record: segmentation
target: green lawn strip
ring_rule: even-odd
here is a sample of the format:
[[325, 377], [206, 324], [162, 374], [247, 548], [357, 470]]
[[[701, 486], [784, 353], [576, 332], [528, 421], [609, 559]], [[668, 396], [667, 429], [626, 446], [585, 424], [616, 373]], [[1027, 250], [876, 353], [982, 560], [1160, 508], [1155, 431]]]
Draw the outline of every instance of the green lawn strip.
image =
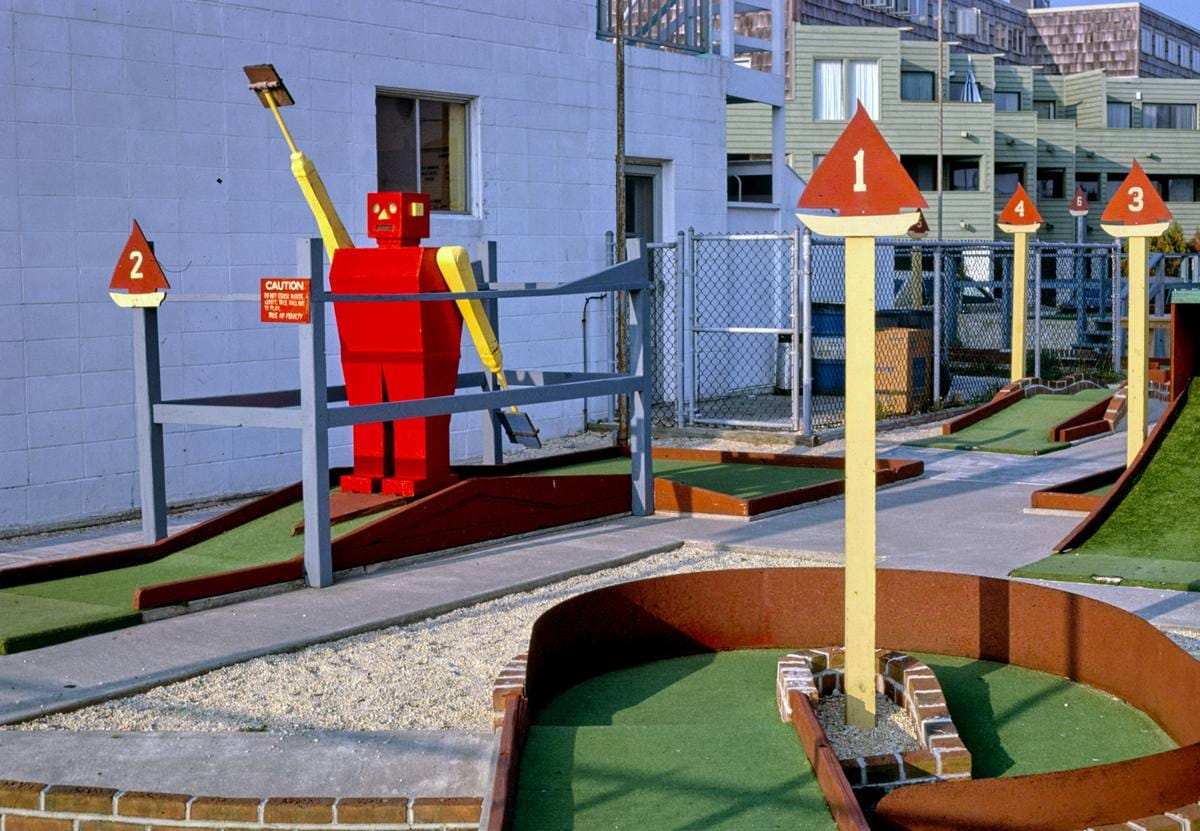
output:
[[[303, 516], [303, 503], [295, 503], [186, 549], [149, 563], [0, 590], [0, 654], [60, 642], [87, 634], [115, 629], [140, 622], [141, 614], [133, 610], [133, 593], [138, 588], [287, 560], [303, 552], [303, 539], [292, 535], [292, 529]], [[339, 536], [379, 517], [373, 515], [338, 524]]]
[[564, 692], [543, 711], [531, 728], [522, 763], [515, 818], [516, 829], [576, 829], [652, 828], [657, 829], [833, 829], [835, 825], [792, 726], [780, 722], [774, 699], [774, 681], [780, 649], [699, 655], [657, 662], [600, 676]]
[[1200, 488], [1200, 379], [1194, 379], [1190, 386], [1188, 401], [1153, 458], [1103, 525], [1077, 549], [1078, 553], [1088, 555], [1107, 555], [1141, 559], [1176, 560], [1200, 564], [1200, 517], [1196, 509], [1196, 498]]
[[1078, 551], [1053, 555], [1013, 570], [1010, 576], [1035, 579], [1092, 583], [1112, 583], [1112, 580], [1099, 580], [1095, 578], [1120, 578], [1120, 584], [1180, 591], [1200, 591], [1200, 561], [1193, 561], [1085, 553]]
[[[724, 463], [683, 460], [655, 459], [653, 465], [655, 476], [683, 484], [742, 498], [752, 498], [845, 478], [843, 471], [834, 469], [796, 467], [762, 464]], [[529, 474], [535, 476], [626, 474], [630, 473], [630, 461], [624, 457], [576, 464]]]
[[1176, 745], [1146, 714], [1102, 691], [1048, 674], [998, 663], [952, 656], [912, 653], [928, 664], [938, 677], [960, 736], [972, 754], [974, 778], [982, 778], [1052, 772], [1114, 762], [1174, 749]]
[[1110, 483], [1083, 492], [1082, 495], [1099, 496], [1107, 495], [1111, 490], [1114, 485]]
[[1110, 390], [1088, 389], [1069, 395], [1043, 394], [1019, 401], [985, 420], [952, 434], [907, 442], [908, 445], [949, 449], [999, 452], [1023, 455], [1039, 455], [1067, 448], [1070, 443], [1049, 441], [1048, 434], [1052, 427], [1112, 394]]

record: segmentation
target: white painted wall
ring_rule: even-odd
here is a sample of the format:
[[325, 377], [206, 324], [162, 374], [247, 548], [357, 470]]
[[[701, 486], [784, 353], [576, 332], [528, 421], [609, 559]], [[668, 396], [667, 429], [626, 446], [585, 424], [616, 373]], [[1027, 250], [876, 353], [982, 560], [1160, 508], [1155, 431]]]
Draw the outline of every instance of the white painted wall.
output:
[[[613, 225], [613, 47], [596, 39], [593, 0], [309, 0], [64, 0], [0, 2], [0, 522], [0, 534], [117, 513], [137, 506], [130, 318], [105, 295], [112, 268], [135, 216], [152, 240], [176, 292], [252, 292], [260, 277], [295, 273], [294, 240], [315, 234], [315, 225], [289, 172], [287, 151], [272, 119], [245, 86], [243, 64], [272, 62], [299, 104], [286, 113], [299, 145], [313, 158], [357, 243], [364, 244], [365, 193], [376, 188], [374, 101], [377, 86], [471, 96], [476, 158], [473, 216], [434, 215], [433, 242], [472, 246], [482, 239], [498, 240], [501, 280], [554, 280], [581, 277], [603, 265], [603, 233]], [[628, 154], [663, 161], [663, 238], [682, 228], [725, 229], [725, 108], [721, 60], [632, 48], [628, 51]], [[164, 394], [170, 398], [297, 387], [295, 330], [259, 324], [256, 307], [168, 303], [161, 310]], [[298, 437], [288, 432], [196, 428], [167, 432], [168, 499], [177, 502], [263, 489], [299, 478]], [[502, 341], [510, 367], [578, 369], [580, 297], [502, 305]], [[544, 436], [579, 428], [580, 403], [535, 408]], [[477, 416], [454, 423], [453, 450], [459, 459], [478, 453]], [[334, 463], [349, 461], [348, 434], [334, 437]], [[331, 384], [341, 380], [336, 356], [330, 360]], [[604, 339], [597, 334], [591, 354], [604, 355]], [[464, 371], [478, 365], [467, 345]]]

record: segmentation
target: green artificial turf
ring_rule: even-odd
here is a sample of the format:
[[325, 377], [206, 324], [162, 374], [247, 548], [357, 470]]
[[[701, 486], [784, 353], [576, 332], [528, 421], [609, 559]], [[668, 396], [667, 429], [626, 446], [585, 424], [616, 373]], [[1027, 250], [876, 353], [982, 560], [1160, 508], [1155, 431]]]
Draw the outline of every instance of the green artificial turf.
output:
[[993, 662], [951, 656], [912, 653], [928, 664], [938, 677], [958, 732], [971, 753], [974, 779], [1051, 772], [1114, 762], [1174, 749], [1176, 745], [1146, 714], [1101, 691], [1049, 674]]
[[1014, 576], [1059, 580], [1094, 582], [1096, 577], [1119, 578], [1123, 584], [1180, 590], [1200, 591], [1200, 520], [1196, 511], [1196, 496], [1200, 489], [1200, 379], [1191, 381], [1187, 401], [1160, 447], [1107, 520], [1078, 549], [1049, 557], [1012, 571]]
[[[302, 539], [292, 536], [292, 529], [303, 517], [303, 504], [298, 502], [177, 553], [146, 564], [0, 590], [0, 654], [22, 651], [139, 623], [142, 615], [133, 609], [133, 593], [138, 588], [283, 561], [303, 553]], [[338, 525], [338, 532], [346, 533], [379, 516], [354, 519]]]
[[1104, 389], [1086, 389], [1070, 395], [1041, 394], [1019, 401], [984, 420], [953, 434], [906, 442], [907, 445], [948, 449], [998, 452], [1025, 455], [1040, 455], [1069, 447], [1069, 442], [1054, 442], [1049, 440], [1049, 431], [1056, 425], [1111, 395], [1111, 391]]
[[520, 831], [616, 829], [742, 829], [758, 831], [801, 828], [816, 831], [836, 828], [793, 727], [780, 721], [773, 693], [779, 649], [699, 655], [657, 662], [600, 676], [564, 692], [542, 712], [531, 728], [521, 764], [514, 827]]
[[[664, 459], [654, 459], [653, 467], [655, 477], [744, 499], [763, 496], [845, 478], [843, 471], [836, 469], [793, 467], [765, 464], [728, 463]], [[630, 462], [625, 458], [613, 458], [571, 465], [530, 474], [539, 476], [558, 475], [584, 475], [629, 474]]]

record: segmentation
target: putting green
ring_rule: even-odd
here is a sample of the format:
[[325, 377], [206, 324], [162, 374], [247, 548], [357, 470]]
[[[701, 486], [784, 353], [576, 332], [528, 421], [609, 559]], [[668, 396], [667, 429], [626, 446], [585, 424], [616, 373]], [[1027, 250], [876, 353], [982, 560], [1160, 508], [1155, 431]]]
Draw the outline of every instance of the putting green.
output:
[[563, 693], [542, 712], [530, 730], [521, 766], [514, 826], [519, 831], [559, 829], [755, 829], [832, 829], [836, 828], [793, 727], [780, 721], [773, 696], [778, 649], [708, 654], [661, 661], [593, 678]]
[[934, 654], [912, 653], [928, 664], [938, 677], [958, 732], [972, 754], [973, 778], [984, 778], [1053, 772], [1121, 761], [1173, 749], [1177, 746], [1147, 714], [1101, 691], [1053, 675], [995, 662]]
[[907, 445], [960, 450], [970, 450], [1030, 455], [1039, 455], [1063, 449], [1071, 445], [1067, 442], [1055, 442], [1048, 440], [1049, 431], [1056, 425], [1111, 395], [1111, 391], [1104, 389], [1086, 389], [1070, 395], [1043, 394], [1021, 400], [990, 417], [953, 434], [912, 441]]
[[[793, 467], [765, 464], [725, 463], [687, 460], [655, 459], [652, 463], [655, 477], [744, 499], [762, 496], [822, 483], [844, 479], [844, 471], [836, 469]], [[630, 461], [620, 457], [570, 465], [536, 472], [530, 476], [628, 474], [630, 470]]]
[[[133, 609], [133, 592], [140, 587], [204, 576], [287, 560], [302, 553], [303, 540], [292, 535], [293, 526], [303, 517], [303, 504], [298, 502], [176, 553], [146, 564], [0, 590], [0, 654], [26, 650], [140, 623], [141, 613]], [[340, 523], [336, 528], [343, 534], [379, 516], [371, 516]]]
[[1195, 496], [1200, 490], [1200, 409], [1200, 379], [1193, 379], [1189, 388], [1188, 399], [1161, 445], [1107, 520], [1074, 551], [1049, 557], [1013, 571], [1014, 576], [1073, 581], [1093, 582], [1096, 577], [1118, 578], [1123, 584], [1184, 590], [1200, 590], [1200, 525], [1195, 508]]

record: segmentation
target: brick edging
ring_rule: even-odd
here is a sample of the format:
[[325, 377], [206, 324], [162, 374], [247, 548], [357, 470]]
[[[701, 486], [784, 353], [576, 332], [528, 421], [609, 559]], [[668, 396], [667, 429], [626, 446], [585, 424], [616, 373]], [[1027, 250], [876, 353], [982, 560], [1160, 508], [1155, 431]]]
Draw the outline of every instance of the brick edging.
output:
[[119, 790], [105, 788], [0, 780], [0, 830], [9, 831], [162, 831], [181, 829], [237, 829], [242, 830], [311, 828], [326, 831], [386, 831], [478, 829], [483, 801], [477, 797], [270, 797], [262, 799]]
[[1200, 831], [1200, 804], [1192, 803], [1163, 813], [1131, 820], [1126, 822], [1089, 827], [1086, 831]]

